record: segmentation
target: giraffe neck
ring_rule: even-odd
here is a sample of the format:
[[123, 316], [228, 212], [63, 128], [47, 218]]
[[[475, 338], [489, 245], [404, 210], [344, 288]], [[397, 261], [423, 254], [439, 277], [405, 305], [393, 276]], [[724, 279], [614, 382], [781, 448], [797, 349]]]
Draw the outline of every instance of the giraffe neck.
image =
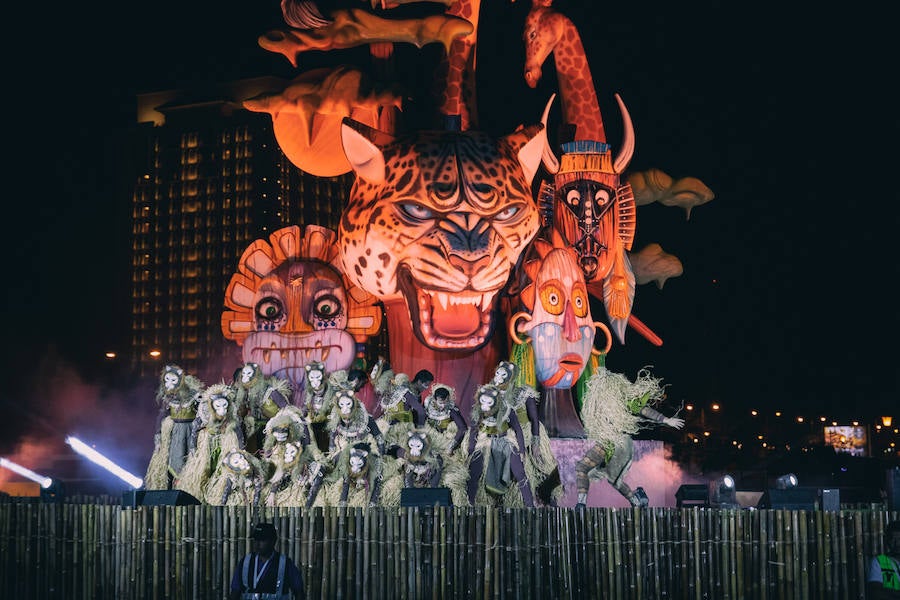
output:
[[576, 126], [576, 139], [606, 142], [606, 138], [596, 93], [590, 69], [579, 33], [573, 23], [566, 16], [558, 15], [564, 22], [561, 35], [553, 51], [560, 93], [563, 117], [567, 123]]
[[477, 32], [480, 9], [480, 0], [456, 0], [444, 13], [466, 19], [474, 26], [474, 31], [466, 37], [454, 39], [449, 52], [444, 58], [436, 76], [440, 79], [441, 91], [439, 101], [439, 112], [444, 115], [459, 115], [461, 120], [461, 129], [464, 131], [477, 126], [475, 83], [474, 55], [477, 39]]

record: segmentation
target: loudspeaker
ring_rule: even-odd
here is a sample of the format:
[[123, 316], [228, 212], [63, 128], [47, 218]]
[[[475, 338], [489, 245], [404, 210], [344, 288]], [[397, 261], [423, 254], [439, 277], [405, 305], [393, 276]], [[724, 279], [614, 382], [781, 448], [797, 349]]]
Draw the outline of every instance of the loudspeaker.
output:
[[199, 500], [190, 494], [181, 490], [132, 490], [123, 493], [121, 506], [124, 508], [142, 506], [173, 506], [196, 505], [202, 504]]
[[708, 506], [708, 486], [704, 484], [682, 484], [675, 493], [676, 501], [676, 507], [679, 508], [693, 506]]
[[886, 470], [885, 479], [885, 483], [887, 506], [887, 510], [894, 511], [900, 511], [900, 467], [894, 467]]
[[417, 507], [448, 506], [452, 506], [450, 489], [446, 487], [439, 487], [435, 488], [404, 488], [401, 490], [400, 503], [400, 507]]
[[840, 512], [840, 489], [835, 488], [821, 489], [821, 507], [823, 511]]
[[816, 509], [818, 498], [818, 489], [807, 487], [798, 487], [789, 489], [781, 489], [769, 488], [761, 498], [758, 508], [766, 509], [808, 510], [812, 511]]

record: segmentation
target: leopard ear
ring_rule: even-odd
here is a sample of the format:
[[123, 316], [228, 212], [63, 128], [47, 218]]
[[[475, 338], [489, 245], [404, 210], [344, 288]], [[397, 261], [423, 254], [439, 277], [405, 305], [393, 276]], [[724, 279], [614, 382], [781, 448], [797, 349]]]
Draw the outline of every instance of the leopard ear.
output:
[[515, 133], [505, 136], [506, 140], [514, 144], [521, 143], [522, 137], [526, 140], [518, 150], [517, 156], [527, 181], [530, 186], [540, 166], [544, 150], [547, 145], [546, 130], [542, 124], [519, 127]]
[[385, 140], [386, 135], [346, 116], [342, 121], [341, 134], [344, 153], [352, 168], [358, 176], [368, 182], [377, 184], [385, 182], [385, 161], [382, 151], [376, 143], [389, 140]]

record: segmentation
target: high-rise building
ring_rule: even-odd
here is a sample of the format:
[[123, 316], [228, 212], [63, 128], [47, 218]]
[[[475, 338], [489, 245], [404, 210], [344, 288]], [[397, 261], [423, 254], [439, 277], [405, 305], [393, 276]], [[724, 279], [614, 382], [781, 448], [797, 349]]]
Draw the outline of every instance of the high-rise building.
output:
[[231, 83], [201, 92], [170, 91], [138, 95], [138, 131], [143, 150], [133, 197], [132, 228], [132, 276], [131, 343], [135, 373], [141, 376], [158, 373], [164, 363], [176, 363], [208, 382], [227, 377], [240, 365], [240, 349], [222, 335], [220, 323], [226, 288], [244, 250], [254, 239], [267, 238], [272, 231], [287, 225], [318, 224], [335, 229], [354, 177], [350, 174], [333, 177], [318, 177], [302, 172], [285, 157], [274, 137], [271, 115], [245, 110], [242, 101], [264, 92], [281, 90], [286, 82], [276, 78], [256, 78]]

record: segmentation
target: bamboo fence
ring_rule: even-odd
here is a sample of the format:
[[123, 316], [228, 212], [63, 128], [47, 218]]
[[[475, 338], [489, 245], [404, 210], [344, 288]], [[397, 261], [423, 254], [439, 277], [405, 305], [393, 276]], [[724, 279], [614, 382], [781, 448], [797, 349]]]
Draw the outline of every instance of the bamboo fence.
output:
[[900, 515], [883, 509], [821, 511], [690, 508], [563, 508], [509, 509], [440, 507], [426, 508], [259, 508], [201, 506], [122, 506], [106, 503], [46, 503], [0, 502], [0, 598], [133, 599], [224, 599], [239, 557], [250, 550], [250, 526], [260, 519], [273, 522], [279, 532], [279, 549], [292, 557], [301, 569], [309, 598], [395, 599], [588, 598], [762, 599], [865, 598], [865, 571], [869, 559], [881, 550], [883, 526]]

